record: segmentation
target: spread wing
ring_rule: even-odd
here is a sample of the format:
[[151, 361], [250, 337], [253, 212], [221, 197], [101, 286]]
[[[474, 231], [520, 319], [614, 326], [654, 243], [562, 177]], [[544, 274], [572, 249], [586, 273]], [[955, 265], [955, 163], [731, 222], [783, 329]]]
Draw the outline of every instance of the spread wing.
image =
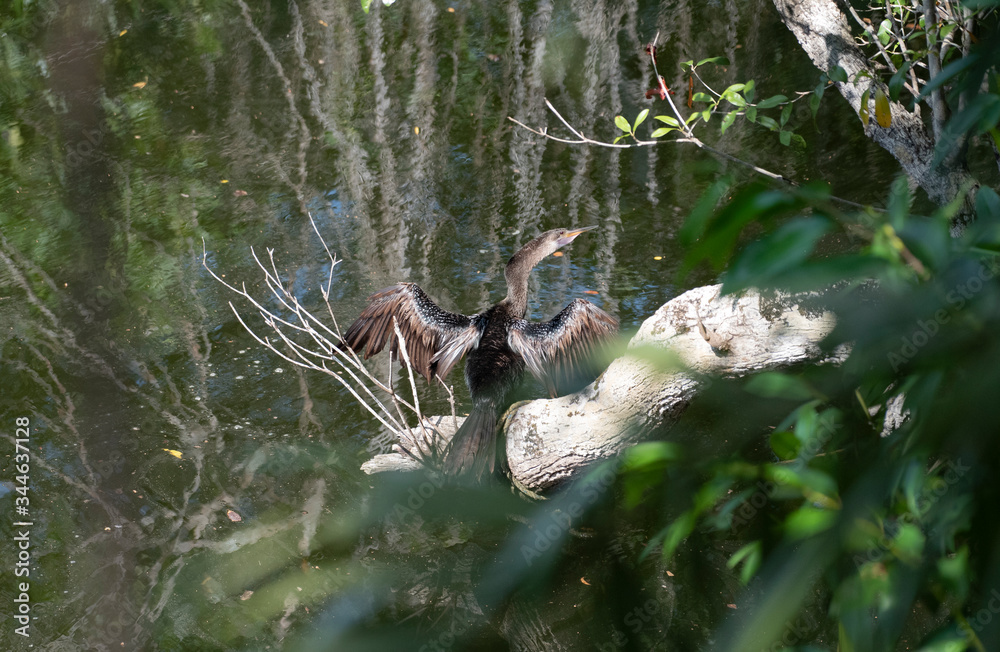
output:
[[452, 313], [439, 308], [416, 284], [402, 283], [379, 291], [368, 298], [369, 303], [358, 318], [345, 332], [344, 341], [352, 349], [363, 354], [365, 359], [381, 351], [388, 341], [394, 356], [399, 350], [393, 324], [394, 317], [398, 324], [413, 368], [430, 382], [435, 374], [443, 379], [464, 354], [478, 345], [481, 330], [475, 317]]
[[524, 358], [527, 368], [534, 376], [543, 381], [554, 396], [556, 379], [583, 369], [587, 361], [601, 346], [609, 341], [619, 329], [617, 320], [593, 304], [582, 299], [576, 299], [548, 322], [536, 323], [518, 320], [508, 334], [508, 345]]

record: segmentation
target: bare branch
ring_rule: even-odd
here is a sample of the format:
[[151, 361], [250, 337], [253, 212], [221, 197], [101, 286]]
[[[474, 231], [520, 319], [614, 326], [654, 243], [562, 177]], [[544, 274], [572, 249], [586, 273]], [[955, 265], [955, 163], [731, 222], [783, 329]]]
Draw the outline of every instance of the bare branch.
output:
[[[415, 378], [401, 333], [396, 333], [404, 365], [407, 369], [413, 398], [412, 403], [397, 394], [392, 386], [391, 361], [388, 385], [372, 374], [353, 350], [344, 345], [332, 306], [329, 301], [333, 280], [333, 268], [339, 261], [326, 244], [310, 214], [311, 223], [330, 260], [331, 269], [324, 286], [319, 288], [334, 328], [332, 329], [308, 310], [281, 280], [273, 249], [267, 248], [267, 263], [251, 247], [251, 255], [263, 274], [264, 284], [279, 307], [276, 311], [251, 295], [244, 284], [237, 288], [219, 276], [207, 265], [207, 249], [203, 241], [203, 266], [215, 280], [232, 292], [246, 300], [259, 314], [264, 324], [273, 331], [277, 339], [261, 335], [250, 326], [233, 303], [229, 303], [240, 324], [255, 340], [285, 361], [298, 367], [327, 374], [343, 386], [357, 402], [398, 438], [409, 429], [406, 413], [414, 415], [420, 428], [425, 430], [423, 439], [433, 444], [437, 441], [426, 431], [425, 420], [421, 412]], [[391, 400], [381, 401], [373, 390], [383, 392]], [[415, 460], [426, 462], [407, 451]]]

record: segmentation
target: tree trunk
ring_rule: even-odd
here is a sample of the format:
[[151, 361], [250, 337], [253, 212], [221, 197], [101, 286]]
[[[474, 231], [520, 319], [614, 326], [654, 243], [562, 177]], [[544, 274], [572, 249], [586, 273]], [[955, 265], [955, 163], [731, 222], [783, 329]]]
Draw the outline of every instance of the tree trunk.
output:
[[[772, 0], [786, 26], [791, 30], [803, 49], [817, 67], [828, 74], [837, 65], [846, 71], [848, 82], [836, 82], [838, 90], [859, 116], [865, 91], [871, 89], [867, 100], [870, 119], [864, 128], [867, 136], [894, 156], [908, 175], [938, 204], [944, 205], [965, 193], [964, 203], [953, 225], [953, 233], [959, 233], [973, 214], [975, 194], [978, 184], [970, 174], [964, 162], [953, 162], [949, 165], [934, 165], [935, 142], [921, 118], [919, 104], [913, 112], [908, 111], [898, 102], [890, 102], [891, 122], [889, 127], [881, 127], [874, 116], [876, 87], [888, 96], [888, 89], [879, 79], [851, 34], [847, 19], [834, 0]], [[858, 76], [864, 70], [869, 76]]]

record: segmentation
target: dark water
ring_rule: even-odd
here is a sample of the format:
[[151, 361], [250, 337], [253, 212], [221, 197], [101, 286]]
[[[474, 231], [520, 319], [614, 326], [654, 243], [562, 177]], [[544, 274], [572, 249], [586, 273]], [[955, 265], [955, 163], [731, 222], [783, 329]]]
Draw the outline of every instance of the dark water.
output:
[[[401, 1], [363, 14], [359, 2], [143, 2], [14, 4], [3, 20], [0, 294], [4, 533], [0, 611], [5, 649], [429, 649], [472, 647], [491, 649], [692, 649], [706, 644], [738, 586], [725, 567], [726, 544], [688, 554], [684, 568], [636, 562], [646, 537], [606, 513], [554, 562], [518, 570], [508, 539], [540, 512], [497, 487], [472, 496], [425, 489], [422, 478], [369, 478], [358, 471], [379, 432], [379, 424], [326, 375], [299, 370], [255, 342], [236, 319], [229, 301], [258, 329], [264, 326], [251, 307], [215, 281], [201, 265], [203, 245], [210, 268], [263, 302], [268, 290], [250, 252], [271, 249], [282, 281], [303, 304], [322, 313], [321, 287], [332, 270], [306, 212], [342, 261], [332, 271], [331, 304], [343, 325], [357, 315], [368, 293], [400, 280], [417, 282], [446, 308], [471, 313], [503, 297], [505, 259], [537, 233], [556, 226], [599, 225], [556, 258], [545, 260], [531, 278], [530, 316], [547, 319], [574, 297], [587, 296], [633, 330], [664, 301], [716, 277], [707, 269], [678, 280], [677, 229], [702, 192], [724, 173], [749, 183], [752, 173], [681, 144], [618, 151], [547, 142], [515, 126], [507, 117], [568, 135], [543, 104], [547, 97], [573, 125], [589, 136], [611, 140], [615, 114], [636, 115], [654, 78], [642, 46], [660, 32], [660, 68], [682, 103], [687, 81], [676, 62], [724, 54], [733, 64], [705, 72], [718, 87], [753, 78], [765, 95], [813, 89], [818, 76], [767, 2], [555, 3]], [[803, 100], [793, 116], [807, 149], [783, 148], [774, 133], [739, 122], [721, 138], [712, 124], [703, 137], [721, 149], [796, 180], [827, 179], [836, 193], [860, 202], [879, 200], [897, 166], [867, 143], [840, 99], [829, 95], [814, 124]], [[19, 594], [13, 521], [30, 517], [30, 639], [12, 632]], [[18, 417], [30, 421], [30, 507], [16, 515], [15, 428]], [[426, 413], [448, 412], [446, 392], [432, 386], [422, 396]], [[503, 577], [522, 583], [521, 600], [501, 601]]]

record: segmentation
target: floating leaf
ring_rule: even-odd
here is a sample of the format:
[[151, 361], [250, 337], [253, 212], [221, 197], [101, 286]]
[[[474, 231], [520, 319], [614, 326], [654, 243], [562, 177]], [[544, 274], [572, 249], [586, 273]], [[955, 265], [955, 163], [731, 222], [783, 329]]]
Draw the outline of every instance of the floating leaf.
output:
[[884, 128], [890, 128], [892, 119], [890, 104], [887, 96], [880, 88], [876, 88], [875, 99], [875, 111], [876, 119], [879, 125]]
[[628, 121], [623, 117], [623, 116], [619, 115], [615, 117], [615, 123], [618, 128], [627, 133], [631, 133], [631, 127]]
[[182, 452], [175, 450], [163, 448], [162, 450], [175, 457], [181, 459], [183, 455]]
[[231, 509], [227, 509], [226, 516], [233, 522], [240, 522], [243, 520], [240, 514]]

